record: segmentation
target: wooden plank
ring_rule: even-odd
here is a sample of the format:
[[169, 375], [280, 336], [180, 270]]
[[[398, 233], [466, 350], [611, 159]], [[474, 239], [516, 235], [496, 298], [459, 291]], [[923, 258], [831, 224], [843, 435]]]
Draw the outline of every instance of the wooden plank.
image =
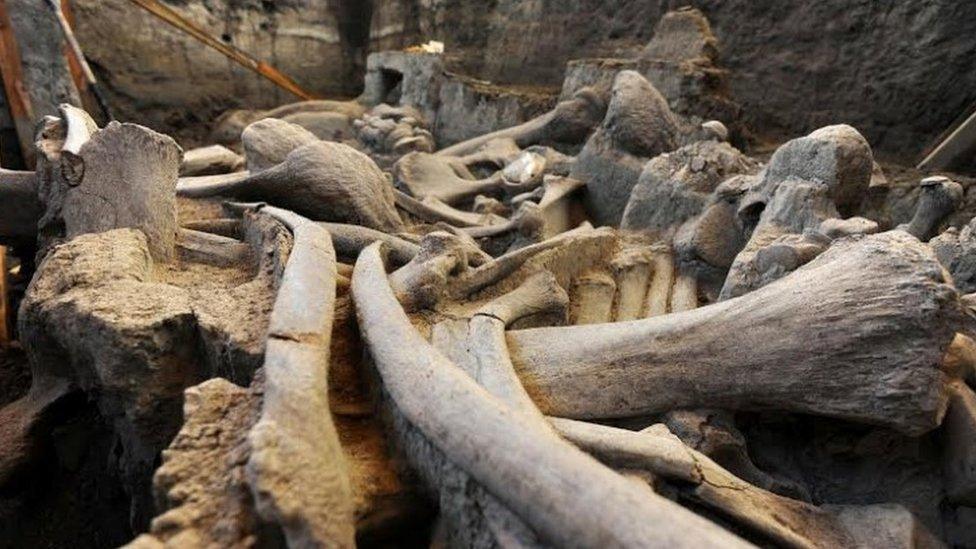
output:
[[230, 59], [260, 75], [285, 90], [304, 100], [318, 99], [318, 97], [303, 88], [293, 80], [265, 62], [256, 59], [242, 50], [215, 38], [189, 20], [172, 9], [156, 0], [129, 0], [133, 3], [143, 8], [162, 20], [221, 53]]
[[21, 148], [21, 153], [28, 168], [34, 168], [34, 137], [33, 112], [28, 94], [25, 88], [22, 63], [19, 49], [5, 0], [0, 0], [0, 74], [8, 102], [11, 116], [14, 122]]

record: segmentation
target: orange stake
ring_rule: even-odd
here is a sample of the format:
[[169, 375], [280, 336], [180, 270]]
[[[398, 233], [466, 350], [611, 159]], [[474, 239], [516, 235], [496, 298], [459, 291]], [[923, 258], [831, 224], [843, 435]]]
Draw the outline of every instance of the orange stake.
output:
[[133, 3], [145, 9], [157, 17], [224, 55], [230, 59], [264, 77], [278, 86], [304, 100], [318, 99], [318, 97], [304, 89], [293, 80], [268, 64], [254, 58], [245, 52], [231, 45], [225, 43], [209, 35], [202, 29], [167, 6], [163, 5], [157, 0], [129, 0]]
[[[66, 44], [64, 50], [70, 72], [75, 85], [79, 93], [83, 95], [86, 93], [88, 84], [81, 66], [75, 57], [74, 53], [70, 45]], [[74, 27], [75, 23], [70, 3], [70, 0], [61, 0], [60, 4], [62, 12], [69, 26]]]
[[0, 245], [0, 349], [9, 347], [11, 339], [11, 334], [8, 323], [9, 315], [9, 307], [7, 281], [8, 276], [6, 258], [6, 247]]
[[32, 168], [34, 164], [34, 140], [33, 113], [30, 100], [24, 86], [23, 72], [21, 58], [16, 39], [7, 8], [5, 0], [0, 0], [0, 70], [11, 116], [14, 122], [23, 158], [28, 167]]

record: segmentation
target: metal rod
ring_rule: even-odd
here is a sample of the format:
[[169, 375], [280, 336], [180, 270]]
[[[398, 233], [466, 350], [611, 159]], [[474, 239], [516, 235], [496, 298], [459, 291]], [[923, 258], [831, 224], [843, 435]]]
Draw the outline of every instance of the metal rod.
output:
[[304, 100], [317, 99], [317, 96], [306, 90], [290, 78], [269, 65], [256, 59], [240, 49], [216, 39], [190, 21], [157, 0], [129, 0], [133, 3], [145, 9], [157, 17], [224, 55], [230, 59], [264, 77], [278, 86]]

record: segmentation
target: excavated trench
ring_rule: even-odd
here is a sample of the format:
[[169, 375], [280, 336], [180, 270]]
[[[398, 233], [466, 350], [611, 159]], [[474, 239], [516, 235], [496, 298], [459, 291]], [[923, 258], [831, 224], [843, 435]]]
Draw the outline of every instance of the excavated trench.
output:
[[109, 122], [71, 72], [50, 10], [19, 0], [7, 2], [36, 133], [26, 142], [12, 120], [0, 120], [0, 244], [6, 246], [11, 345], [0, 345], [0, 547], [736, 547], [976, 547], [976, 258], [976, 150], [964, 150], [938, 166], [913, 167], [976, 103], [966, 26], [976, 19], [972, 6], [951, 2], [828, 2], [793, 7], [773, 2], [672, 2], [185, 0], [165, 2], [199, 29], [271, 63], [320, 100], [303, 101], [156, 20], [127, 0], [71, 0], [73, 25], [119, 122]]

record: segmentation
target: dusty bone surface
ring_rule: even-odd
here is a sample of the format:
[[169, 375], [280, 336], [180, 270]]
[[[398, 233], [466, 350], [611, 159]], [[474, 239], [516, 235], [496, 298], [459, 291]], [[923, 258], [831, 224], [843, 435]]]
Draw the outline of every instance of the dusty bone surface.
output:
[[220, 196], [248, 201], [257, 200], [292, 210], [317, 221], [348, 222], [380, 230], [395, 232], [402, 227], [402, 222], [394, 207], [393, 191], [384, 175], [372, 160], [347, 145], [317, 140], [289, 151], [282, 161], [271, 167], [235, 180], [218, 182], [182, 180], [177, 188], [177, 194], [189, 197]]
[[[704, 406], [789, 410], [891, 426], [918, 435], [939, 426], [946, 407], [946, 376], [936, 367], [964, 320], [958, 296], [931, 251], [908, 234], [896, 231], [837, 243], [818, 258], [784, 278], [744, 296], [682, 313], [631, 323], [515, 331], [507, 334], [513, 361], [539, 405], [550, 414], [580, 418], [622, 417]], [[825, 344], [821, 353], [794, 355], [812, 335]], [[734, 380], [709, 371], [710, 366], [722, 371], [742, 366]], [[785, 363], [796, 369], [787, 378], [782, 376]], [[598, 377], [601, 390], [596, 395], [589, 389]], [[894, 340], [886, 336], [902, 332], [906, 339]], [[875, 357], [888, 356], [882, 367]], [[837, 317], [837, 311], [849, 311], [845, 317]], [[909, 313], [905, 303], [917, 304]]]
[[[33, 365], [33, 385], [0, 408], [0, 522], [8, 516], [7, 497], [52, 469], [115, 492], [113, 544], [137, 547], [622, 546], [919, 547], [966, 544], [976, 523], [973, 308], [972, 252], [970, 180], [881, 171], [866, 138], [850, 125], [827, 126], [766, 151], [743, 139], [742, 117], [727, 95], [715, 37], [701, 11], [680, 10], [663, 17], [651, 42], [631, 59], [583, 60], [568, 67], [562, 102], [499, 112], [516, 91], [446, 73], [440, 54], [395, 52], [371, 58], [365, 96], [356, 101], [306, 101], [274, 109], [231, 112], [216, 123], [214, 145], [186, 150], [140, 126], [111, 124], [100, 130], [85, 112], [68, 106], [40, 125], [38, 172], [0, 172], [0, 241], [15, 243], [40, 262], [17, 265], [34, 279], [20, 309], [20, 338]], [[92, 188], [124, 216], [87, 202]], [[26, 525], [55, 512], [25, 507]]]

